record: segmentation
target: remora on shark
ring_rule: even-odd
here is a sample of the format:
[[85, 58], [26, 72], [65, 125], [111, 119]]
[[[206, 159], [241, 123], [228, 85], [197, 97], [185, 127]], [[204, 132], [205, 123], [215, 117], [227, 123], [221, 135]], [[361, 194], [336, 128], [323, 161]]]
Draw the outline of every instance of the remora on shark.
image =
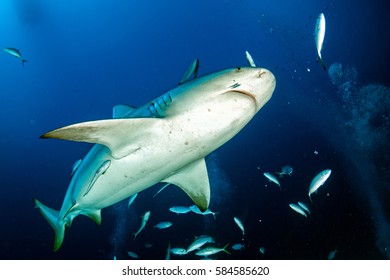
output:
[[228, 141], [240, 131], [268, 101], [272, 96], [276, 83], [274, 75], [266, 69], [249, 67], [238, 67], [210, 74], [184, 83], [139, 108], [123, 105], [114, 106], [112, 119], [100, 120], [79, 123], [57, 129], [44, 134], [40, 138], [52, 138], [93, 143], [95, 144], [74, 171], [60, 211], [58, 211], [46, 206], [36, 199], [34, 201], [36, 206], [55, 231], [54, 251], [58, 250], [63, 242], [66, 227], [70, 226], [74, 218], [80, 214], [88, 216], [97, 223], [101, 224], [101, 209], [112, 205], [160, 182], [170, 183], [182, 189], [202, 211], [208, 209], [210, 198], [210, 187], [205, 158], [209, 154]]

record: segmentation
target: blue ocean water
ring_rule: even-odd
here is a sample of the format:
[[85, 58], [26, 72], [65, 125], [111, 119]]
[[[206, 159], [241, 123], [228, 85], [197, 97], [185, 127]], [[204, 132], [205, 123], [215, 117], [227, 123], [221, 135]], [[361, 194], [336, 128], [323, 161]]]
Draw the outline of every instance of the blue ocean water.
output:
[[[20, 60], [2, 51], [0, 58], [1, 175], [2, 179], [0, 190], [1, 204], [0, 259], [113, 259], [129, 259], [127, 251], [136, 252], [141, 259], [164, 259], [169, 241], [174, 247], [187, 247], [197, 235], [208, 234], [214, 238], [217, 246], [245, 242], [245, 249], [215, 255], [219, 259], [326, 259], [331, 251], [337, 249], [336, 259], [385, 259], [390, 257], [389, 189], [390, 83], [388, 72], [390, 37], [388, 30], [390, 23], [389, 9], [386, 1], [285, 1], [235, 1], [231, 0], [167, 1], [96, 1], [2, 0], [0, 6], [0, 46], [18, 48], [27, 61], [23, 67]], [[211, 210], [217, 212], [216, 217], [190, 214], [177, 215], [168, 211], [171, 206], [193, 204], [181, 190], [170, 186], [153, 199], [161, 184], [141, 192], [129, 210], [126, 200], [103, 210], [100, 227], [84, 216], [78, 216], [66, 232], [64, 243], [58, 252], [52, 252], [54, 236], [52, 229], [35, 208], [31, 198], [37, 198], [50, 207], [60, 209], [67, 188], [73, 163], [84, 156], [93, 145], [83, 143], [39, 139], [40, 135], [55, 128], [78, 122], [111, 118], [113, 105], [122, 104], [139, 106], [175, 87], [194, 58], [200, 58], [199, 76], [237, 66], [247, 66], [245, 50], [250, 52], [257, 65], [274, 72], [277, 84], [273, 97], [240, 133], [206, 158], [211, 186]], [[313, 34], [317, 15], [323, 11], [326, 18], [326, 33], [322, 56], [329, 69], [325, 72], [317, 62]], [[332, 169], [332, 175], [313, 197], [313, 205], [308, 201], [307, 190], [315, 174], [327, 168]], [[294, 173], [279, 180], [282, 186], [280, 190], [263, 176], [263, 172], [276, 172], [286, 165], [292, 165]], [[289, 208], [288, 204], [302, 200], [310, 205], [311, 213], [307, 219]], [[132, 235], [140, 226], [140, 216], [146, 211], [152, 212], [145, 229], [134, 242]], [[153, 225], [166, 220], [172, 221], [173, 226], [164, 230], [153, 229]], [[246, 234], [243, 242], [241, 232], [232, 217], [239, 217], [245, 226]], [[194, 253], [183, 256], [171, 255], [172, 259], [199, 259]], [[265, 254], [258, 253], [261, 246], [265, 248]]]

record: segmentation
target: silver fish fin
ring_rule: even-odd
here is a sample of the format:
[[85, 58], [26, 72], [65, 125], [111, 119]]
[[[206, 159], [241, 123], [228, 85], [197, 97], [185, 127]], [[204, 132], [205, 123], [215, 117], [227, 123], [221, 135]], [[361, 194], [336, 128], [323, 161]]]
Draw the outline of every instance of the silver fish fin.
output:
[[210, 200], [210, 187], [206, 164], [204, 158], [197, 160], [186, 166], [181, 169], [162, 181], [163, 182], [170, 183], [175, 185], [179, 187], [192, 199], [195, 204], [202, 212], [208, 209], [209, 204]]
[[110, 150], [112, 156], [116, 159], [122, 158], [140, 149], [137, 143], [140, 143], [139, 139], [153, 139], [153, 135], [148, 135], [158, 130], [161, 125], [160, 119], [154, 118], [139, 118], [137, 119], [114, 119], [93, 121], [74, 124], [51, 131], [41, 136], [40, 138], [51, 138], [100, 144], [107, 146]]

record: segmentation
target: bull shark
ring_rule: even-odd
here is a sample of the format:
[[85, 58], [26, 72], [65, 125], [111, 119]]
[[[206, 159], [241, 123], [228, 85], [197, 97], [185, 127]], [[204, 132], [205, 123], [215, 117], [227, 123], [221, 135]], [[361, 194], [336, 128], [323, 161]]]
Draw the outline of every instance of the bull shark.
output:
[[82, 122], [53, 130], [40, 137], [86, 142], [95, 144], [74, 171], [60, 210], [52, 209], [34, 198], [35, 206], [55, 231], [54, 251], [58, 250], [63, 242], [66, 228], [70, 226], [74, 218], [81, 214], [89, 217], [97, 223], [101, 224], [101, 209], [112, 205], [161, 182], [175, 185], [182, 189], [193, 201], [201, 211], [207, 210], [210, 202], [210, 186], [205, 157], [235, 136], [271, 98], [276, 85], [275, 77], [270, 71], [263, 68], [237, 67], [206, 75], [184, 83], [138, 108], [124, 105], [116, 105], [113, 110], [113, 119]]

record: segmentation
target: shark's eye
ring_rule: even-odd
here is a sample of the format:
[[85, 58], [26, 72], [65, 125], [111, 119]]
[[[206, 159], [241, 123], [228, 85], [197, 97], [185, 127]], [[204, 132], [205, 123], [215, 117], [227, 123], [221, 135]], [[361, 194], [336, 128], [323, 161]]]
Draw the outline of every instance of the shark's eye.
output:
[[241, 72], [241, 67], [237, 67], [236, 70], [237, 72]]

